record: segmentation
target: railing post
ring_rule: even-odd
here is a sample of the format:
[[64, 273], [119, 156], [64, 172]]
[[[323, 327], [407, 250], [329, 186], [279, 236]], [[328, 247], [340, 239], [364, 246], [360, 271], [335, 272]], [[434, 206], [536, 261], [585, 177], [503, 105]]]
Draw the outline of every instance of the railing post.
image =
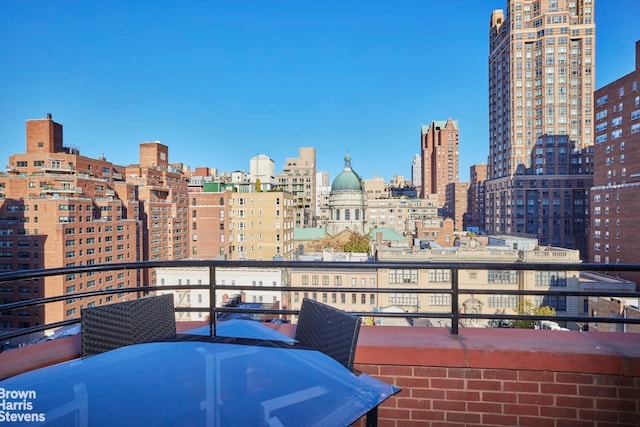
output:
[[210, 337], [215, 339], [216, 333], [216, 314], [215, 310], [216, 298], [216, 281], [215, 266], [211, 265], [209, 268], [210, 297], [209, 300], [209, 315]]
[[451, 270], [452, 289], [451, 302], [451, 334], [458, 335], [459, 321], [458, 304], [459, 290], [458, 275], [459, 271], [457, 268]]

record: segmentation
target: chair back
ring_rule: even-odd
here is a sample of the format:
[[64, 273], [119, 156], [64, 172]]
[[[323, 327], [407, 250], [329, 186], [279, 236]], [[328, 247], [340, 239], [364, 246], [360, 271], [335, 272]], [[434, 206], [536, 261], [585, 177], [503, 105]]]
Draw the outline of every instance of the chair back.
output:
[[82, 310], [81, 319], [82, 355], [87, 356], [101, 353], [124, 346], [176, 336], [176, 329], [174, 303], [172, 294], [167, 294], [95, 307], [86, 308]]
[[305, 298], [301, 306], [295, 335], [295, 339], [303, 346], [323, 352], [341, 363], [351, 371], [353, 368], [355, 353], [361, 322], [359, 317], [311, 299]]

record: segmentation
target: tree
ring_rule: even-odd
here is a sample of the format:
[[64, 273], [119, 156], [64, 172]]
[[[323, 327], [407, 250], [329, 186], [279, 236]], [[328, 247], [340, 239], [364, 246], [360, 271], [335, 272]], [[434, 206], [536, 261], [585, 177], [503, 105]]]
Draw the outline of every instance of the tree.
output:
[[[539, 307], [535, 307], [533, 303], [530, 299], [522, 298], [519, 302], [516, 310], [518, 314], [523, 315], [539, 315], [552, 317], [556, 315], [555, 309], [549, 306]], [[520, 328], [533, 329], [535, 324], [535, 320], [521, 320], [523, 319], [515, 321], [515, 327]]]
[[255, 188], [256, 192], [262, 192], [261, 182], [259, 178], [257, 178], [255, 184]]
[[370, 244], [368, 236], [353, 233], [346, 244], [344, 244], [343, 249], [344, 252], [359, 253], [369, 253], [370, 248]]

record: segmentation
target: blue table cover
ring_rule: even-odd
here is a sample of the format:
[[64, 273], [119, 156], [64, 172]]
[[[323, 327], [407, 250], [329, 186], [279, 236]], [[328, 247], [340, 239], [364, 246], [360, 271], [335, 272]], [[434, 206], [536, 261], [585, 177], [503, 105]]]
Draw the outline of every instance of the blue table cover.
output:
[[[10, 425], [94, 426], [344, 426], [355, 421], [399, 390], [365, 374], [355, 375], [338, 362], [318, 351], [293, 348], [291, 339], [257, 322], [242, 320], [230, 320], [217, 325], [217, 335], [284, 341], [280, 346], [238, 344], [221, 342], [212, 342], [207, 339], [138, 344], [36, 370], [0, 381], [0, 425], [8, 421]], [[190, 332], [200, 335], [208, 335], [208, 327]]]

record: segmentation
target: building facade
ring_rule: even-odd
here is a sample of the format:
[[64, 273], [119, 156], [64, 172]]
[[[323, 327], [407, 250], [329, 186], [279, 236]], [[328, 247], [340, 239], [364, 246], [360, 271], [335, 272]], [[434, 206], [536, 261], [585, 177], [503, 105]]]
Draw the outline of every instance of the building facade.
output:
[[[42, 119], [28, 120], [26, 124], [26, 153], [11, 155], [6, 173], [0, 174], [0, 271], [39, 269], [102, 264], [113, 262], [133, 262], [142, 259], [141, 237], [145, 224], [140, 215], [137, 187], [125, 183], [124, 168], [108, 162], [104, 156], [94, 159], [80, 155], [80, 150], [63, 146], [63, 126], [49, 115]], [[131, 270], [83, 274], [70, 274], [3, 286], [0, 291], [3, 303], [91, 291], [122, 289], [137, 286], [139, 278]], [[0, 328], [19, 328], [79, 317], [81, 308], [132, 298], [132, 294], [122, 293], [71, 300], [0, 314]]]
[[468, 212], [468, 200], [469, 182], [457, 182], [455, 183], [450, 183], [446, 185], [445, 203], [442, 215], [454, 219], [454, 225], [455, 231], [461, 231], [465, 230]]
[[281, 174], [276, 176], [277, 185], [279, 188], [292, 194], [294, 198], [296, 208], [295, 217], [295, 227], [313, 226], [314, 218], [316, 211], [316, 151], [314, 147], [299, 147], [299, 158], [287, 158]]
[[[635, 70], [628, 74], [602, 87], [595, 92], [595, 121], [594, 178], [590, 196], [591, 212], [588, 252], [588, 261], [607, 264], [634, 263], [638, 261], [638, 241], [640, 241], [640, 217], [638, 213], [640, 209], [640, 91], [638, 87], [640, 80], [640, 40], [636, 44]], [[640, 273], [624, 272], [621, 276], [640, 283]]]
[[189, 237], [190, 247], [189, 251], [191, 259], [213, 259], [226, 256], [229, 252], [229, 215], [228, 208], [231, 191], [218, 183], [208, 182], [192, 178], [189, 185]]
[[351, 163], [351, 157], [347, 154], [344, 159], [345, 165], [342, 172], [333, 180], [329, 200], [330, 218], [327, 223], [327, 234], [334, 236], [347, 229], [358, 234], [363, 235], [368, 233], [368, 226], [366, 214], [367, 210], [367, 199], [363, 182], [357, 173], [352, 170]]
[[484, 232], [485, 228], [485, 184], [487, 177], [487, 164], [477, 164], [470, 167], [470, 180], [468, 192], [468, 228], [476, 229], [480, 232]]
[[[460, 290], [459, 309], [461, 313], [490, 314], [517, 313], [518, 295], [492, 294], [464, 294], [464, 289], [513, 290], [572, 290], [576, 291], [580, 289], [580, 281], [579, 274], [571, 269], [571, 264], [581, 263], [578, 251], [559, 248], [541, 248], [530, 239], [534, 244], [532, 248], [522, 244], [522, 249], [514, 249], [513, 245], [519, 243], [505, 239], [496, 239], [493, 245], [485, 245], [474, 239], [470, 240], [466, 245], [450, 249], [398, 250], [391, 248], [378, 251], [378, 259], [382, 261], [431, 262], [448, 262], [511, 263], [515, 262], [567, 264], [566, 268], [555, 271], [525, 271], [481, 269], [475, 270], [461, 270], [458, 277]], [[435, 269], [380, 269], [378, 279], [379, 287], [388, 289], [413, 287], [420, 288], [449, 288], [451, 284], [451, 274], [449, 270]], [[451, 312], [451, 295], [444, 293], [419, 294], [398, 291], [397, 293], [384, 293], [380, 295], [379, 304], [384, 307], [389, 305], [396, 306], [408, 312], [422, 311], [427, 312]], [[540, 295], [528, 297], [531, 303], [536, 307], [549, 306], [554, 308], [558, 314], [575, 315], [587, 314], [589, 297], [555, 296]], [[465, 326], [490, 326], [492, 322], [485, 320], [472, 320]], [[576, 324], [571, 328], [578, 329]]]
[[520, 165], [531, 167], [530, 156], [537, 138], [548, 135], [568, 135], [572, 145], [578, 148], [592, 145], [592, 95], [595, 82], [595, 38], [594, 5], [592, 0], [575, 1], [571, 0], [508, 0], [506, 11], [496, 10], [491, 15], [490, 24], [489, 83], [490, 141], [488, 179], [492, 180], [515, 175]]
[[538, 235], [542, 244], [580, 249], [585, 256], [588, 200], [587, 194], [591, 185], [593, 132], [593, 86], [595, 82], [595, 30], [593, 1], [543, 0], [533, 2], [526, 0], [509, 0], [506, 11], [497, 10], [492, 13], [490, 21], [489, 88], [489, 151], [486, 190], [486, 232], [493, 234]]
[[422, 184], [422, 162], [420, 154], [416, 154], [413, 159], [411, 169], [411, 181], [413, 185], [419, 189]]
[[422, 174], [421, 197], [425, 198], [430, 194], [437, 194], [439, 206], [443, 206], [445, 202], [446, 184], [459, 182], [459, 137], [458, 122], [450, 118], [446, 121], [434, 121], [428, 126], [422, 126], [421, 137], [421, 168]]
[[270, 158], [263, 154], [261, 154], [250, 159], [250, 166], [249, 181], [257, 186], [255, 187], [261, 191], [267, 191], [274, 187], [276, 183], [275, 174], [275, 162]]
[[[239, 286], [251, 287], [235, 292], [231, 290], [217, 290], [215, 298], [215, 307], [222, 307], [230, 298], [240, 295], [243, 302], [252, 303], [279, 303], [282, 308], [287, 309], [286, 300], [289, 294], [278, 289], [288, 283], [288, 274], [286, 270], [277, 268], [236, 268], [216, 267], [216, 285]], [[206, 319], [209, 315], [210, 293], [208, 289], [176, 289], [174, 290], [159, 290], [157, 295], [173, 293], [175, 308], [203, 309], [199, 311], [185, 311], [176, 310], [176, 321], [197, 321]], [[174, 268], [157, 268], [157, 274], [159, 286], [172, 286], [209, 285], [209, 269], [201, 267], [178, 267]]]
[[272, 260], [276, 259], [291, 260], [294, 252], [295, 202], [294, 196], [290, 193], [281, 191], [268, 192], [232, 193], [228, 199], [228, 224], [229, 246], [228, 259], [233, 260], [249, 259], [254, 260]]
[[[139, 218], [142, 222], [142, 232], [140, 236], [141, 261], [177, 260], [188, 258], [190, 254], [189, 247], [189, 238], [188, 185], [187, 180], [182, 173], [169, 164], [169, 147], [156, 141], [140, 143], [140, 163], [126, 166], [126, 182], [136, 188], [137, 194]], [[152, 286], [156, 285], [155, 271], [151, 269], [144, 272], [143, 282], [148, 283]]]

